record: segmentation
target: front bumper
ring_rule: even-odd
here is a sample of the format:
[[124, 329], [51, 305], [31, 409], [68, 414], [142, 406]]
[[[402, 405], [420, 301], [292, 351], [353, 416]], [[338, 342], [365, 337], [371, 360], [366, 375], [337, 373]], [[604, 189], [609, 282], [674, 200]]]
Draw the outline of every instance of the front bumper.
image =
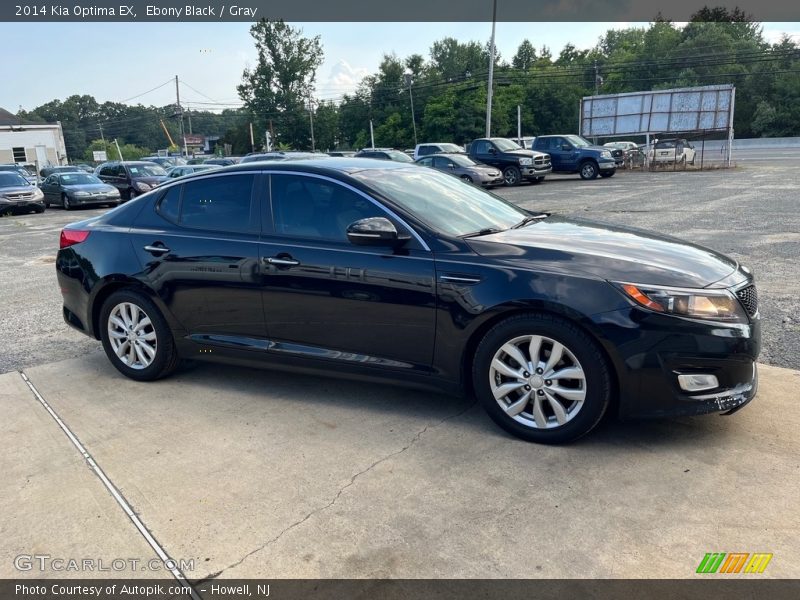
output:
[[598, 167], [601, 172], [616, 171], [617, 165], [613, 159], [602, 160], [602, 161], [598, 162]]
[[85, 206], [101, 204], [118, 204], [120, 201], [120, 195], [106, 195], [98, 196], [90, 196], [82, 197], [71, 195], [69, 197], [71, 202], [75, 205]]
[[[619, 413], [621, 417], [668, 417], [728, 412], [740, 409], [755, 397], [758, 385], [756, 360], [760, 351], [760, 321], [757, 315], [748, 324], [725, 324], [686, 319], [653, 313], [636, 307], [595, 315], [595, 321], [602, 329], [606, 348], [616, 368], [619, 385]], [[708, 374], [717, 378], [718, 387], [696, 392], [686, 392], [679, 383], [678, 376], [683, 374]]]
[[0, 198], [0, 213], [9, 212], [29, 212], [33, 210], [38, 211], [44, 211], [44, 199], [36, 200], [11, 200]]
[[520, 171], [523, 178], [528, 179], [533, 179], [544, 176], [552, 172], [552, 165], [549, 165], [542, 167], [535, 165], [528, 165], [524, 166], [520, 166]]

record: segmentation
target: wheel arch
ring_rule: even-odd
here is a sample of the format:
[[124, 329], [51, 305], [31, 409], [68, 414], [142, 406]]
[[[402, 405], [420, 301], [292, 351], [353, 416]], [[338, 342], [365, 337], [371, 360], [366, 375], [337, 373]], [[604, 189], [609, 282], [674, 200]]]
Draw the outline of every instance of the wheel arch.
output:
[[172, 330], [180, 329], [173, 317], [157, 294], [143, 283], [137, 279], [121, 275], [107, 277], [92, 296], [90, 307], [90, 317], [91, 335], [96, 339], [100, 340], [100, 315], [103, 305], [109, 296], [118, 291], [125, 289], [130, 289], [143, 293], [154, 303]]
[[473, 388], [472, 373], [472, 368], [478, 345], [489, 330], [502, 321], [512, 317], [530, 314], [546, 314], [565, 320], [582, 331], [594, 341], [602, 355], [607, 360], [611, 382], [611, 398], [608, 411], [617, 415], [619, 406], [621, 366], [609, 350], [609, 344], [588, 317], [564, 305], [548, 302], [538, 302], [525, 305], [504, 305], [496, 308], [493, 314], [482, 322], [472, 333], [468, 339], [461, 356], [461, 384], [467, 393], [472, 393]]

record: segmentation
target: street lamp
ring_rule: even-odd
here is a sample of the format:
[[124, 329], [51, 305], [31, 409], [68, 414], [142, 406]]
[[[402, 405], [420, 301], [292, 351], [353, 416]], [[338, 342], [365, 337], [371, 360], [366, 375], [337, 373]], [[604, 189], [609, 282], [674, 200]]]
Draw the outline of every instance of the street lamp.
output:
[[408, 88], [410, 100], [412, 123], [414, 135], [414, 139], [415, 147], [418, 143], [417, 140], [417, 136], [415, 120], [413, 102], [413, 97], [411, 88], [412, 72], [408, 69], [404, 74], [405, 82]]

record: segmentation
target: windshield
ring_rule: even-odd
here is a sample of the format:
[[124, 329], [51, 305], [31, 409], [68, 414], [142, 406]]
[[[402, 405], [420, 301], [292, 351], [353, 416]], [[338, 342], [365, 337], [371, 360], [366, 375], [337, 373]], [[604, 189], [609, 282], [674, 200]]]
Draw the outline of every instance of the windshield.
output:
[[445, 235], [461, 236], [489, 229], [505, 230], [518, 223], [528, 215], [520, 209], [500, 198], [450, 175], [433, 170], [414, 168], [404, 169], [367, 169], [353, 173], [353, 177], [379, 192], [432, 229]]
[[7, 187], [30, 186], [29, 182], [16, 172], [6, 171], [0, 171], [0, 187]]
[[442, 149], [441, 152], [448, 153], [454, 152], [456, 153], [460, 153], [464, 151], [461, 147], [455, 144], [449, 143], [443, 143], [439, 145]]
[[593, 145], [589, 141], [584, 138], [580, 136], [574, 135], [568, 135], [563, 137], [567, 140], [574, 146], [577, 147], [585, 147]]
[[403, 162], [414, 163], [413, 159], [406, 154], [402, 152], [396, 151], [387, 152], [391, 159], [398, 162]]
[[466, 156], [462, 155], [452, 155], [448, 157], [448, 158], [457, 165], [463, 167], [467, 167], [476, 166], [479, 164]]
[[492, 140], [495, 145], [499, 150], [504, 151], [509, 151], [522, 149], [519, 145], [511, 140], [500, 138]]
[[166, 172], [163, 168], [155, 164], [150, 165], [129, 165], [128, 167], [132, 176], [134, 177], [153, 176], [165, 176]]
[[68, 173], [60, 176], [59, 178], [62, 185], [85, 185], [102, 184], [103, 182], [93, 175], [86, 173]]

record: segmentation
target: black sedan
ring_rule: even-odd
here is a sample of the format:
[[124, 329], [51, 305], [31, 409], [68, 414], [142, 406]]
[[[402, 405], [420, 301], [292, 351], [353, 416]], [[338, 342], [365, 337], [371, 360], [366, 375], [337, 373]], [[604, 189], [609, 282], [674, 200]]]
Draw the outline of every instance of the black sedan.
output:
[[44, 194], [44, 202], [46, 207], [53, 205], [61, 206], [66, 210], [70, 210], [78, 206], [101, 205], [117, 206], [120, 202], [120, 194], [117, 188], [111, 185], [104, 183], [95, 175], [82, 172], [53, 173], [40, 184], [41, 189]]
[[545, 443], [568, 442], [590, 431], [610, 408], [624, 416], [664, 416], [736, 411], [755, 397], [761, 328], [752, 273], [732, 259], [705, 248], [662, 235], [525, 211], [473, 185], [434, 170], [385, 161], [329, 158], [321, 160], [241, 165], [172, 182], [106, 214], [67, 226], [62, 232], [56, 266], [66, 323], [100, 340], [113, 366], [129, 378], [147, 382], [170, 374], [182, 358], [324, 372], [474, 393], [492, 418], [504, 429], [526, 440]]

